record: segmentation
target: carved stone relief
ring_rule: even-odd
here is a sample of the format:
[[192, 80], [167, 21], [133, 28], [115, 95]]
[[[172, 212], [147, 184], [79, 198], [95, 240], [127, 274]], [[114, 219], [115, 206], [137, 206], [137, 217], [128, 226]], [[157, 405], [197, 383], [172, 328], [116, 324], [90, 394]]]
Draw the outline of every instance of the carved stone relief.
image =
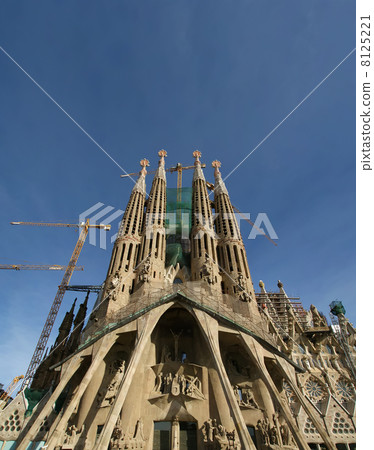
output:
[[297, 449], [297, 446], [286, 422], [280, 423], [279, 417], [273, 413], [271, 422], [267, 417], [257, 422], [257, 429], [261, 437], [262, 445], [261, 449], [268, 449], [277, 450], [285, 447], [289, 449]]
[[260, 409], [254, 398], [250, 388], [248, 387], [241, 387], [237, 385], [236, 385], [232, 387], [239, 406], [252, 409]]
[[146, 440], [144, 436], [143, 427], [143, 422], [141, 418], [136, 422], [135, 431], [132, 435], [126, 436], [122, 429], [121, 422], [119, 418], [113, 430], [110, 442], [110, 449], [122, 450], [127, 449], [141, 449], [145, 448]]
[[217, 423], [216, 419], [209, 418], [204, 424], [201, 430], [203, 435], [204, 448], [214, 450], [227, 450], [231, 449], [236, 450], [240, 450], [241, 446], [240, 441], [236, 434], [235, 430], [228, 432], [223, 425]]
[[111, 364], [107, 373], [111, 376], [111, 380], [108, 385], [100, 390], [97, 395], [97, 403], [99, 408], [107, 407], [112, 405], [114, 401], [122, 379], [125, 369], [125, 361], [123, 360], [115, 359]]
[[139, 281], [144, 282], [148, 282], [150, 278], [150, 274], [151, 264], [149, 257], [144, 261], [144, 262], [139, 274]]
[[212, 264], [209, 258], [206, 256], [205, 260], [200, 271], [200, 275], [201, 279], [209, 283], [209, 284], [213, 284], [213, 271]]
[[83, 433], [84, 429], [84, 423], [81, 428], [80, 427], [79, 431], [75, 425], [68, 426], [65, 432], [63, 441], [64, 443], [65, 444], [61, 447], [64, 448], [64, 445], [70, 446], [68, 447], [73, 449], [80, 435]]
[[167, 394], [171, 394], [174, 396], [185, 395], [192, 398], [199, 399], [205, 399], [205, 398], [202, 392], [202, 387], [200, 379], [196, 376], [187, 375], [183, 374], [173, 374], [170, 372], [165, 375], [161, 371], [156, 377], [154, 392], [165, 395]]

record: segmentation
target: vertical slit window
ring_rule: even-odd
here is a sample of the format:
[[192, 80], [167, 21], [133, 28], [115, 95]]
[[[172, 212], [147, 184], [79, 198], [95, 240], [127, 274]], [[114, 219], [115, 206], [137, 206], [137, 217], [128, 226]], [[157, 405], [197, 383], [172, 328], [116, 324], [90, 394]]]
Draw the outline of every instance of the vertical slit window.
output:
[[155, 257], [157, 258], [159, 254], [160, 237], [160, 234], [161, 233], [157, 232], [155, 248]]
[[230, 247], [228, 244], [226, 247], [227, 254], [229, 265], [229, 270], [232, 271], [233, 271], [233, 268], [231, 254]]
[[120, 270], [122, 266], [122, 264], [124, 253], [126, 246], [126, 244], [123, 244], [120, 258], [118, 270]]
[[243, 250], [241, 247], [241, 254], [244, 268], [246, 275], [247, 278], [249, 278], [249, 274], [246, 258]]
[[204, 236], [204, 241], [205, 253], [209, 254], [208, 243], [207, 235], [205, 233]]
[[234, 247], [234, 254], [237, 267], [238, 272], [242, 272], [241, 267], [239, 256], [236, 244]]
[[132, 242], [129, 246], [129, 248], [127, 256], [127, 261], [125, 269], [127, 271], [129, 267], [130, 263], [130, 262], [133, 246]]
[[111, 269], [110, 270], [110, 274], [112, 274], [116, 258], [118, 250], [118, 246], [117, 246], [114, 253], [112, 261]]

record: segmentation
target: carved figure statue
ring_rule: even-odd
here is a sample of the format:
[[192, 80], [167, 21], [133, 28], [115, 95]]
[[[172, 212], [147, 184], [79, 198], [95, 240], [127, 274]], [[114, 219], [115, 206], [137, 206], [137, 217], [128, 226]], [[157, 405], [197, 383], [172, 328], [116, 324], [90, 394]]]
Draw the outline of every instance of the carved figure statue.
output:
[[119, 275], [118, 271], [117, 271], [111, 280], [110, 285], [110, 289], [112, 289], [116, 288], [119, 282]]
[[121, 442], [120, 442], [123, 436], [123, 434], [122, 429], [117, 426], [113, 429], [113, 431], [110, 442], [110, 448], [113, 449], [120, 449], [122, 445], [121, 446]]
[[241, 400], [238, 386], [235, 386], [234, 389], [234, 394], [236, 399], [239, 404], [240, 404]]
[[133, 437], [127, 437], [124, 441], [124, 448], [127, 449], [141, 449], [145, 448], [145, 443], [146, 439], [144, 438], [143, 423], [141, 417], [137, 422], [135, 427], [135, 431]]
[[259, 409], [259, 407], [254, 398], [253, 395], [249, 389], [242, 389], [242, 402], [244, 406], [249, 406], [254, 408]]
[[243, 273], [239, 273], [237, 280], [237, 283], [239, 287], [241, 290], [245, 290], [245, 287], [244, 278], [242, 274]]
[[77, 429], [75, 425], [72, 425], [68, 427], [65, 433], [65, 436], [64, 443], [71, 445], [74, 445], [75, 443], [76, 436], [77, 432]]
[[155, 390], [157, 392], [162, 391], [163, 377], [163, 373], [161, 372], [157, 375], [156, 379]]
[[149, 275], [151, 267], [150, 259], [148, 257], [144, 262], [143, 266], [139, 274], [139, 280], [144, 282], [148, 282], [149, 280]]
[[200, 271], [201, 278], [205, 281], [206, 281], [210, 284], [214, 283], [213, 282], [213, 277], [212, 275], [213, 271], [211, 263], [207, 255], [205, 258], [205, 260]]
[[170, 393], [176, 396], [183, 394], [193, 398], [200, 399], [205, 399], [205, 398], [202, 392], [202, 385], [200, 380], [197, 376], [195, 377], [187, 375], [181, 374], [175, 374], [169, 373], [165, 376], [161, 371], [156, 377], [154, 391], [163, 394], [168, 394]]
[[314, 327], [322, 327], [327, 326], [326, 319], [320, 315], [320, 314], [317, 309], [314, 305], [311, 305], [310, 310], [312, 314], [312, 318]]
[[233, 450], [240, 450], [240, 443], [236, 436], [235, 430], [228, 432], [222, 424], [217, 424], [216, 419], [209, 418], [204, 424], [201, 429], [203, 435], [203, 439], [206, 449]]
[[173, 336], [174, 342], [174, 361], [177, 361], [178, 359], [179, 351], [178, 349], [179, 339], [183, 331], [182, 329], [178, 334], [173, 332], [174, 331], [170, 330]]
[[266, 418], [262, 420], [258, 420], [257, 424], [257, 428], [262, 438], [263, 444], [266, 445], [270, 445], [270, 424], [267, 418]]

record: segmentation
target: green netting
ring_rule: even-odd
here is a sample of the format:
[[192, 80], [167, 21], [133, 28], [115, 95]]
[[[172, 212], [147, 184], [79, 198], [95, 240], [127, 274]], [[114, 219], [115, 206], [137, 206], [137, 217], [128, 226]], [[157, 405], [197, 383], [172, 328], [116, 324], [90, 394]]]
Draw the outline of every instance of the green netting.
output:
[[24, 390], [24, 394], [27, 400], [28, 404], [28, 406], [25, 413], [25, 417], [31, 416], [32, 412], [35, 407], [44, 396], [47, 392], [46, 390], [39, 390], [27, 388]]
[[345, 316], [346, 311], [341, 301], [333, 301], [330, 305], [331, 313], [337, 316], [340, 314], [344, 314]]
[[65, 388], [59, 396], [54, 405], [54, 409], [56, 413], [58, 413], [60, 412], [65, 401], [67, 397], [69, 389], [67, 388]]
[[168, 188], [167, 191], [166, 221], [165, 225], [166, 229], [166, 266], [172, 265], [175, 266], [178, 262], [181, 267], [189, 265], [190, 259], [190, 241], [189, 239], [191, 227], [192, 207], [192, 188]]

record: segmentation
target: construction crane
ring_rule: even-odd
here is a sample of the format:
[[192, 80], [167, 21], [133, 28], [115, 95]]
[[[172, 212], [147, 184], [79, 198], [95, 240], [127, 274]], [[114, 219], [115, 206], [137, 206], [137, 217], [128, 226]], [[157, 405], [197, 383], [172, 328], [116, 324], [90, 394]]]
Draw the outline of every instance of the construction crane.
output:
[[[13, 264], [0, 264], [0, 269], [9, 270], [66, 270], [68, 266], [56, 265], [35, 265]], [[84, 267], [82, 266], [77, 266], [76, 265], [75, 270], [79, 271], [83, 271]]]
[[16, 377], [15, 377], [11, 383], [8, 387], [2, 394], [0, 397], [0, 410], [5, 408], [11, 395], [15, 389], [19, 381], [25, 377], [21, 375]]
[[68, 291], [88, 292], [91, 292], [100, 293], [103, 287], [102, 285], [70, 285], [66, 287], [67, 292]]
[[37, 368], [42, 360], [46, 346], [54, 324], [57, 315], [65, 292], [76, 266], [77, 261], [88, 233], [89, 228], [96, 228], [106, 230], [110, 230], [111, 226], [102, 224], [94, 224], [90, 225], [88, 218], [86, 221], [79, 224], [75, 224], [28, 222], [11, 222], [12, 225], [29, 225], [36, 226], [59, 227], [82, 228], [76, 245], [58, 290], [48, 315], [26, 374], [23, 380], [20, 390], [29, 385], [34, 375]]
[[[263, 230], [259, 228], [236, 207], [232, 204], [233, 210], [236, 212], [246, 221], [253, 227], [260, 231], [263, 236], [265, 237], [276, 246], [278, 245], [269, 237], [269, 236], [265, 234]], [[206, 181], [207, 188], [212, 191], [214, 190], [214, 185], [211, 183]]]

